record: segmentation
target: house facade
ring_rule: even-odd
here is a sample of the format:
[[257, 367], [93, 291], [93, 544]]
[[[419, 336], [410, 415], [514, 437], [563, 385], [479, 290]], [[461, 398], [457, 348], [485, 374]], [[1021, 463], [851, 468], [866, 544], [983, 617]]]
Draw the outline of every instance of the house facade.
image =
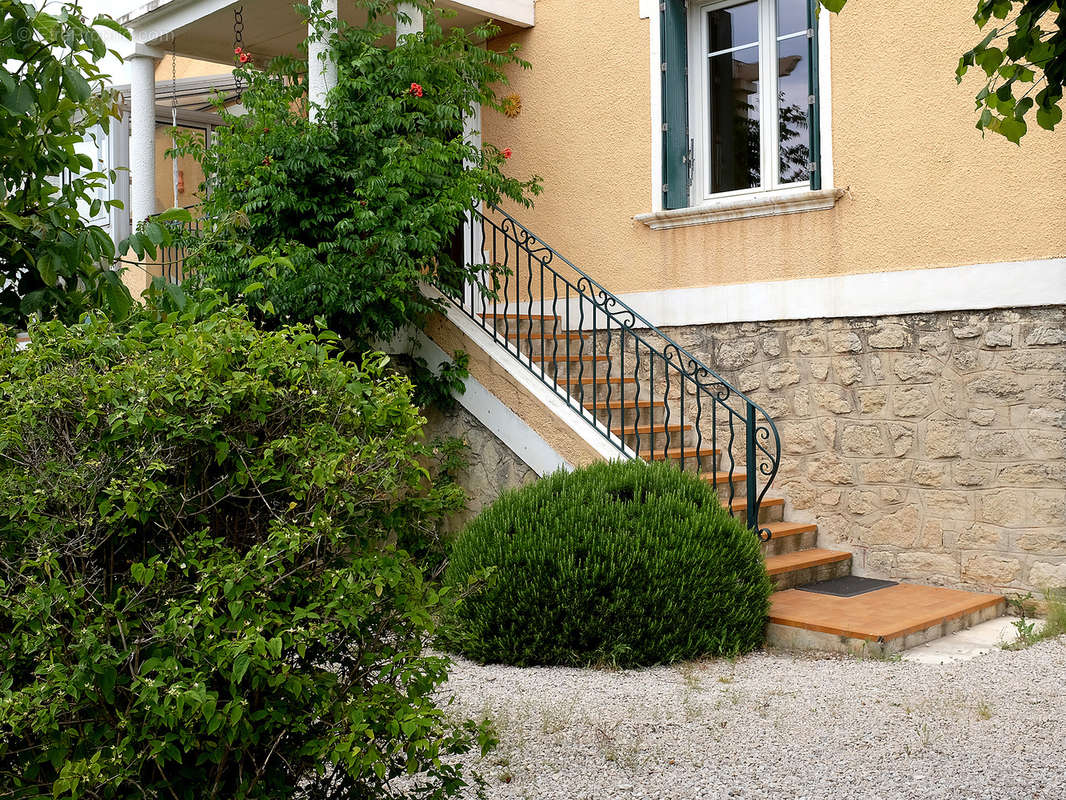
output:
[[[513, 273], [493, 303], [473, 294], [427, 328], [420, 352], [431, 363], [460, 348], [470, 354], [470, 377], [460, 412], [435, 424], [472, 442], [474, 508], [507, 487], [560, 467], [619, 457], [694, 459], [739, 512], [780, 542], [807, 542], [779, 553], [816, 550], [801, 576], [815, 578], [845, 560], [856, 575], [983, 591], [1022, 593], [1066, 586], [1066, 199], [1066, 142], [1061, 131], [1030, 130], [1020, 147], [974, 130], [974, 81], [953, 79], [958, 56], [974, 43], [973, 2], [852, 4], [833, 16], [806, 0], [640, 1], [483, 0], [450, 4], [459, 25], [490, 17], [504, 24], [492, 47], [517, 44], [534, 69], [512, 74], [506, 115], [487, 108], [471, 114], [467, 134], [513, 152], [507, 169], [544, 178], [535, 209], [474, 210], [462, 244], [471, 263], [502, 263]], [[157, 190], [137, 178], [157, 174], [158, 159], [136, 117], [166, 53], [225, 64], [231, 61], [234, 2], [159, 0], [124, 17], [136, 41], [131, 83], [134, 220], [146, 214]], [[284, 0], [263, 0], [243, 10], [244, 42], [259, 55], [294, 53], [307, 28]], [[311, 52], [312, 99], [323, 99], [330, 85], [329, 53]], [[420, 17], [414, 12], [400, 33], [417, 33]], [[343, 3], [324, 5], [342, 16], [355, 13]]]

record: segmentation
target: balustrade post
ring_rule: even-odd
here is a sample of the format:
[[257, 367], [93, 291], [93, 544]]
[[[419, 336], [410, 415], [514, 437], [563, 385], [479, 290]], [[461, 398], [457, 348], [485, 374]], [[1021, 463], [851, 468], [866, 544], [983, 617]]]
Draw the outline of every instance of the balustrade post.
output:
[[758, 511], [756, 479], [756, 412], [755, 405], [749, 400], [746, 404], [746, 486], [746, 499], [747, 523], [749, 528], [758, 531]]

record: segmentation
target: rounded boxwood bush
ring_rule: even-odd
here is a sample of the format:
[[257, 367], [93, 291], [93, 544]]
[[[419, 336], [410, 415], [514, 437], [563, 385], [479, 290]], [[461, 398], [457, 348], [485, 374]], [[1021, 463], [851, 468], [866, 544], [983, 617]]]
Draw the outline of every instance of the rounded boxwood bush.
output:
[[567, 473], [561, 471], [536, 483], [504, 494], [454, 541], [444, 582], [457, 590], [470, 586], [487, 569], [489, 580], [454, 609], [440, 637], [444, 645], [476, 661], [526, 665], [585, 665], [599, 663], [628, 666], [664, 663], [710, 655], [730, 656], [752, 650], [763, 643], [771, 589], [757, 536], [729, 515], [706, 483], [671, 466], [630, 462], [599, 464]]

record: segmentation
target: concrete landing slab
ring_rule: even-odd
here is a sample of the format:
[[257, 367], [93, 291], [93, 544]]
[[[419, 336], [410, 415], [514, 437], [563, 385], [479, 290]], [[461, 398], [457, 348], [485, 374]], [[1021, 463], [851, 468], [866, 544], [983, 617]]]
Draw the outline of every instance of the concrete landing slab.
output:
[[[904, 652], [901, 660], [934, 665], [955, 663], [969, 660], [998, 649], [1017, 640], [1018, 632], [1014, 623], [1020, 618], [1006, 616], [982, 623]], [[1038, 631], [1043, 622], [1036, 619], [1034, 631]]]

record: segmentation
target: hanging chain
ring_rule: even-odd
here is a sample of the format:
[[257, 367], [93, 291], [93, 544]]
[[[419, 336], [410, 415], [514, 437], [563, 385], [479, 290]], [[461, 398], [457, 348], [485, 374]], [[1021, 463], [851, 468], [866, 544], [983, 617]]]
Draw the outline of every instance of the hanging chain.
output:
[[177, 92], [176, 63], [176, 38], [171, 39], [171, 67], [172, 111], [175, 127], [176, 125]]
[[[172, 37], [171, 42], [171, 79], [172, 101], [171, 105], [172, 119], [172, 149], [177, 150], [176, 132], [178, 124], [176, 62], [176, 37]], [[177, 157], [172, 156], [172, 172], [173, 206], [179, 207], [179, 189], [180, 177]]]
[[[243, 50], [243, 32], [244, 28], [243, 13], [243, 5], [234, 10], [234, 22], [233, 26], [234, 38], [234, 55], [239, 56]], [[234, 80], [236, 91], [236, 98], [238, 102], [241, 100], [242, 92], [242, 79], [238, 76], [234, 74]]]

